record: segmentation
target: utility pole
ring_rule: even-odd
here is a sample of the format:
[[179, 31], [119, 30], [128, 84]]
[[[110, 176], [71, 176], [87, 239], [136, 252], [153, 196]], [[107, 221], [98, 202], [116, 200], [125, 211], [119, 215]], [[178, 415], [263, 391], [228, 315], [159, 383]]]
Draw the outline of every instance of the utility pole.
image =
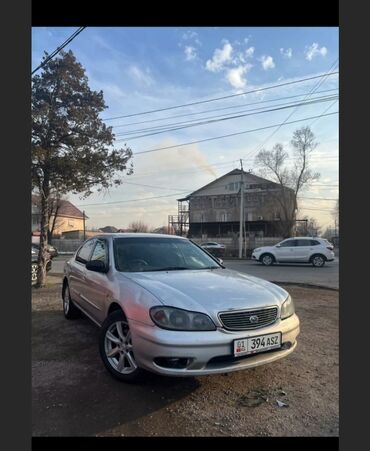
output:
[[83, 239], [85, 242], [86, 238], [86, 233], [85, 218], [85, 211], [83, 211]]
[[244, 191], [243, 170], [243, 166], [242, 159], [240, 159], [241, 169], [240, 194], [241, 192], [240, 209], [240, 220], [239, 241], [239, 259], [243, 258], [242, 257], [243, 249], [243, 234], [244, 214]]

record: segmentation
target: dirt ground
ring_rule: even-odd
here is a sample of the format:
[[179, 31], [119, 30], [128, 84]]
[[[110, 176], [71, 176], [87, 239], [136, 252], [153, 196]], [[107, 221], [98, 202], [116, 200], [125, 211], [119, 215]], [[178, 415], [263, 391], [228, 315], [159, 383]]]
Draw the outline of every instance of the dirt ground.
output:
[[[330, 436], [339, 436], [339, 368], [338, 291], [290, 286], [285, 287], [293, 297], [301, 323], [301, 332], [296, 350], [286, 358], [268, 365], [229, 374], [188, 378], [170, 378], [151, 375], [141, 385], [130, 385], [114, 380], [104, 368], [98, 353], [98, 328], [87, 319], [68, 321], [63, 317], [60, 295], [61, 287], [59, 279], [44, 289], [33, 289], [32, 311], [32, 384], [33, 436]], [[277, 400], [287, 405], [279, 407]]]

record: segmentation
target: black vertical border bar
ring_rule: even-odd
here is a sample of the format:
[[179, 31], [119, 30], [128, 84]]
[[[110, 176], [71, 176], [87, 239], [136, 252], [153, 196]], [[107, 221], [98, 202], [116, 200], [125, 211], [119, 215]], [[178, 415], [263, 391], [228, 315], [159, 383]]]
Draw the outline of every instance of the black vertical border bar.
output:
[[369, 228], [370, 191], [369, 186], [370, 151], [369, 142], [369, 72], [369, 4], [365, 2], [351, 2], [340, 0], [340, 92], [339, 135], [340, 159], [339, 168], [340, 201], [340, 365], [340, 449], [366, 448], [369, 441], [369, 359], [370, 353], [366, 335], [369, 331], [370, 306], [369, 273], [370, 269]]
[[31, 262], [30, 239], [31, 205], [30, 154], [30, 108], [31, 90], [30, 81], [31, 59], [31, 2], [17, 1], [2, 2], [0, 16], [2, 23], [0, 28], [1, 56], [1, 139], [0, 174], [2, 199], [1, 228], [1, 319], [0, 332], [1, 354], [0, 374], [1, 380], [1, 449], [31, 450], [31, 279], [30, 266]]

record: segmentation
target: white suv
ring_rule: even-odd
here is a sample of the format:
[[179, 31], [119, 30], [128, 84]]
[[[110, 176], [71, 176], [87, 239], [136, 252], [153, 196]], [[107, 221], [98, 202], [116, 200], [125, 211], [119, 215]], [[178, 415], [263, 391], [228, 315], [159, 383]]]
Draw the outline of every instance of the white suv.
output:
[[289, 238], [273, 246], [262, 247], [254, 249], [252, 255], [252, 259], [260, 262], [264, 265], [269, 266], [276, 262], [297, 263], [310, 263], [316, 267], [323, 267], [326, 261], [333, 261], [335, 255], [333, 251], [334, 247], [328, 240], [315, 237], [299, 237], [295, 238]]

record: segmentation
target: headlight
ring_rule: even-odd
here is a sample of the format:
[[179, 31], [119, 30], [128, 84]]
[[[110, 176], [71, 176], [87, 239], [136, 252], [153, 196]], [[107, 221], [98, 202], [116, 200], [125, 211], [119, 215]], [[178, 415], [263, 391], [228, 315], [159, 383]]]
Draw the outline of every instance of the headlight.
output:
[[292, 299], [290, 295], [288, 295], [288, 297], [281, 307], [281, 319], [285, 319], [293, 315], [295, 312], [294, 304]]
[[256, 250], [255, 248], [253, 252], [258, 252], [262, 249], [260, 248], [256, 248]]
[[206, 315], [202, 313], [188, 311], [176, 308], [163, 306], [157, 306], [150, 309], [150, 314], [151, 318], [156, 325], [164, 329], [188, 331], [204, 331], [215, 330], [216, 327], [210, 318]]

